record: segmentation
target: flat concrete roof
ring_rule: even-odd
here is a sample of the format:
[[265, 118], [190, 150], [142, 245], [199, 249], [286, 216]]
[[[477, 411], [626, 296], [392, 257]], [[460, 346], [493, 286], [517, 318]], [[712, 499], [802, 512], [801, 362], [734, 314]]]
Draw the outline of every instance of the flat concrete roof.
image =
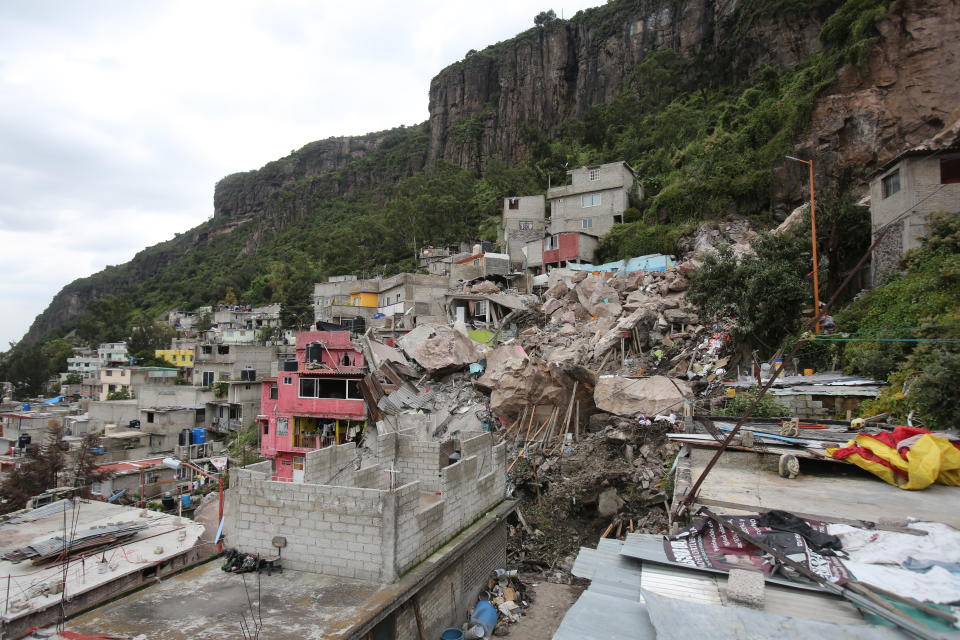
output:
[[[69, 529], [79, 531], [122, 522], [148, 524], [147, 528], [126, 541], [113, 545], [105, 551], [87, 552], [83, 563], [77, 556], [70, 560], [65, 589], [68, 599], [185, 552], [194, 546], [204, 529], [203, 524], [149, 510], [144, 517], [140, 509], [103, 502], [80, 500], [75, 509], [68, 500], [34, 510], [39, 517], [32, 519], [31, 512], [20, 512], [10, 521], [0, 522], [0, 540], [4, 552], [43, 542], [64, 534], [64, 504]], [[37, 567], [27, 560], [17, 563], [0, 559], [0, 601], [6, 601], [8, 585], [11, 605], [2, 620], [10, 621], [60, 603], [61, 594], [44, 594], [37, 588], [54, 583], [63, 578], [63, 564], [58, 562]], [[109, 570], [101, 574], [97, 569], [97, 562], [102, 556], [108, 560]], [[13, 607], [14, 600], [25, 600], [26, 608]], [[186, 533], [180, 540], [180, 530]]]
[[[222, 559], [216, 559], [68, 621], [67, 629], [81, 633], [116, 635], [127, 637], [164, 638], [168, 640], [198, 640], [243, 637], [240, 624], [243, 616], [251, 621], [251, 601], [256, 609], [258, 598], [257, 574], [231, 574], [221, 571]], [[319, 639], [336, 637], [353, 623], [358, 611], [367, 609], [367, 602], [378, 600], [379, 585], [330, 576], [284, 569], [283, 573], [260, 574], [260, 616], [264, 625], [260, 637], [275, 640]]]

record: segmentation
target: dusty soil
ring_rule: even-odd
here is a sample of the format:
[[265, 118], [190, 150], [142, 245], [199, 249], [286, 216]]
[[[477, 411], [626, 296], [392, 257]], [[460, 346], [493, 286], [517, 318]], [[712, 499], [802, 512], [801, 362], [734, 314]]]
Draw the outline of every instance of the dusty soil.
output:
[[534, 594], [534, 601], [518, 623], [509, 625], [509, 637], [518, 640], [550, 640], [566, 613], [585, 588], [584, 586], [559, 584], [544, 582], [536, 582], [533, 588]]

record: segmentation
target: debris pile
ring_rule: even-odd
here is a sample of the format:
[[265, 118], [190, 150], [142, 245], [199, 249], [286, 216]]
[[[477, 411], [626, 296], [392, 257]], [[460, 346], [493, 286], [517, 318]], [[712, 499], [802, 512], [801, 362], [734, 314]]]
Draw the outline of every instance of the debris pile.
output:
[[597, 537], [621, 538], [630, 532], [665, 533], [668, 528], [665, 490], [662, 481], [679, 446], [666, 441], [669, 423], [660, 421], [643, 426], [636, 420], [596, 413], [585, 426], [589, 431], [577, 445], [570, 441], [555, 447], [531, 441], [520, 448], [510, 474], [521, 502], [516, 525], [510, 533], [510, 563], [527, 571], [542, 571], [551, 582], [569, 583], [573, 559], [580, 545], [596, 542]]

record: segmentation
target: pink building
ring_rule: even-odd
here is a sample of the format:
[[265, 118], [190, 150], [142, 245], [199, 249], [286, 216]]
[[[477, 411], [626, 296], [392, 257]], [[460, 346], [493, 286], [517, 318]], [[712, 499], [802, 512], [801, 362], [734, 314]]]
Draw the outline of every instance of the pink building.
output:
[[275, 479], [303, 482], [305, 452], [361, 438], [366, 424], [366, 407], [360, 385], [365, 363], [362, 354], [352, 342], [348, 331], [298, 333], [295, 360], [281, 361], [277, 378], [264, 378], [261, 390], [261, 414], [257, 416], [261, 437], [261, 454], [273, 460]]

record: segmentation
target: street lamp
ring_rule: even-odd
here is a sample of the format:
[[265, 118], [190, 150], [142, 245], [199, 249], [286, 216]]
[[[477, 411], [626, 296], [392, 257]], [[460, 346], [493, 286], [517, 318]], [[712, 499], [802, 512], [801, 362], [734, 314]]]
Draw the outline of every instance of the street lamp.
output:
[[809, 173], [811, 224], [812, 234], [811, 238], [813, 259], [813, 285], [814, 315], [815, 323], [814, 327], [815, 333], [819, 333], [820, 329], [819, 274], [816, 223], [815, 200], [814, 160], [805, 160], [787, 155], [787, 159], [808, 165]]
[[166, 467], [175, 470], [179, 469], [182, 465], [191, 468], [206, 477], [218, 481], [219, 499], [218, 524], [216, 535], [217, 549], [218, 553], [223, 550], [222, 533], [222, 529], [224, 522], [224, 493], [223, 478], [212, 474], [193, 464], [179, 459], [167, 457], [162, 460], [162, 464]]

